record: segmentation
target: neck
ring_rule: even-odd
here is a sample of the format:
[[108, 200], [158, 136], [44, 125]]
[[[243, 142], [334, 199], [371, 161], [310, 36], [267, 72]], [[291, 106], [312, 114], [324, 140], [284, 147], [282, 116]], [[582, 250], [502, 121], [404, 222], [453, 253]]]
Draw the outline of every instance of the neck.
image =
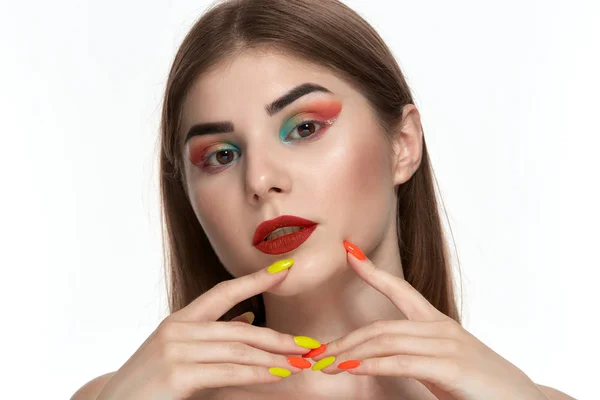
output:
[[[324, 343], [334, 340], [354, 330], [380, 319], [405, 319], [401, 312], [382, 294], [362, 280], [347, 264], [344, 268], [336, 269], [337, 273], [309, 290], [293, 296], [280, 296], [265, 292], [263, 296], [265, 306], [266, 326], [272, 329], [294, 335], [303, 335], [312, 337]], [[384, 236], [393, 240], [384, 240], [371, 252], [365, 255], [379, 268], [383, 269], [400, 278], [404, 278], [395, 234]]]
[[[336, 269], [337, 273], [310, 290], [291, 296], [279, 296], [267, 292], [263, 293], [266, 316], [266, 327], [289, 334], [310, 336], [325, 344], [377, 320], [406, 319], [404, 315], [382, 294], [362, 280], [348, 265]], [[297, 390], [303, 393], [310, 392], [314, 387], [321, 396], [326, 393], [337, 396], [347, 393], [350, 399], [361, 393], [370, 396], [374, 393], [404, 393], [411, 399], [410, 393], [423, 393], [419, 383], [411, 379], [384, 377], [358, 376], [348, 374], [328, 375], [308, 370], [291, 378], [280, 382], [266, 390]], [[377, 247], [365, 255], [377, 266], [404, 280], [394, 223]]]

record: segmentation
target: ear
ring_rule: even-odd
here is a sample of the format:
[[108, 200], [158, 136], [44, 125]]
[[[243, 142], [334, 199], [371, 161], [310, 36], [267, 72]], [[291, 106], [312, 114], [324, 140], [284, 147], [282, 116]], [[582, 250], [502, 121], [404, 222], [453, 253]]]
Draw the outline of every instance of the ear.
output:
[[421, 163], [423, 144], [423, 133], [419, 111], [414, 104], [406, 104], [403, 109], [402, 122], [400, 127], [393, 137], [393, 142], [392, 146], [394, 151], [393, 168], [393, 179], [395, 186], [404, 183], [410, 179]]

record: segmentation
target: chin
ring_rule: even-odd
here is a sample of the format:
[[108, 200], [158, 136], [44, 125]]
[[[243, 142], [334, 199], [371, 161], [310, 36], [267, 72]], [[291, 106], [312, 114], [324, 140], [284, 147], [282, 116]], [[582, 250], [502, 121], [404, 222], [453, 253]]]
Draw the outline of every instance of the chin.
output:
[[342, 273], [348, 268], [346, 258], [346, 252], [343, 246], [337, 246], [334, 250], [332, 245], [325, 248], [321, 247], [321, 250], [311, 249], [302, 249], [302, 247], [287, 255], [282, 255], [282, 258], [290, 258], [294, 259], [294, 264], [290, 269], [287, 277], [276, 287], [272, 288], [267, 292], [280, 296], [293, 296], [320, 290], [324, 287], [330, 285]]

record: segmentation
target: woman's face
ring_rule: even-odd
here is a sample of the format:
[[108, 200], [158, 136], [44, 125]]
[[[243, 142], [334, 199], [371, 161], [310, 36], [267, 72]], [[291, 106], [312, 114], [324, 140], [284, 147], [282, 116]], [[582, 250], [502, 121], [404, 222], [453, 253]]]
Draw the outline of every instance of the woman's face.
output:
[[[285, 281], [270, 292], [282, 295], [291, 295], [320, 286], [347, 267], [343, 239], [355, 243], [368, 254], [381, 242], [395, 218], [396, 208], [393, 155], [381, 129], [377, 125], [373, 113], [364, 97], [332, 72], [296, 58], [273, 53], [244, 53], [199, 78], [193, 86], [184, 104], [180, 142], [185, 164], [186, 183], [191, 204], [217, 255], [227, 270], [236, 277], [251, 273], [282, 259], [293, 258], [295, 263]], [[316, 222], [317, 227], [303, 244], [291, 251], [276, 255], [263, 253], [252, 242], [258, 224], [282, 215], [293, 215]], [[324, 88], [304, 95], [282, 108], [267, 112], [266, 106], [298, 86], [308, 83]], [[189, 130], [197, 124], [226, 122], [232, 125], [231, 132], [195, 129], [193, 136], [186, 141]]]

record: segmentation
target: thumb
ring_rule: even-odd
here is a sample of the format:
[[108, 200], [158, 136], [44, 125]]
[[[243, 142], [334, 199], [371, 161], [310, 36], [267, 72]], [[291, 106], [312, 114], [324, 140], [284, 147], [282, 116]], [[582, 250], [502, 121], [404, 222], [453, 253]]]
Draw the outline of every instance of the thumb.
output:
[[253, 312], [249, 311], [244, 313], [239, 316], [236, 317], [229, 321], [238, 321], [245, 322], [251, 324], [252, 324], [255, 318], [255, 316]]

